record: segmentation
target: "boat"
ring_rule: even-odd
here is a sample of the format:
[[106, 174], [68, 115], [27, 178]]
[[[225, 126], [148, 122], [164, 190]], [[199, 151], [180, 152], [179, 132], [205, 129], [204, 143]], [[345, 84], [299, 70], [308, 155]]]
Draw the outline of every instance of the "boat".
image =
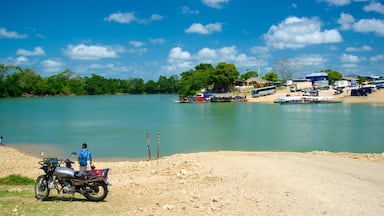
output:
[[229, 94], [214, 94], [211, 98], [211, 100], [210, 101], [214, 103], [221, 102], [245, 102], [247, 101], [246, 96], [241, 96], [237, 95], [237, 96]]
[[311, 96], [288, 96], [284, 97], [279, 97], [274, 100], [274, 103], [287, 104], [310, 104], [329, 103], [341, 103], [341, 101], [339, 100], [337, 100], [333, 97], [329, 97]]

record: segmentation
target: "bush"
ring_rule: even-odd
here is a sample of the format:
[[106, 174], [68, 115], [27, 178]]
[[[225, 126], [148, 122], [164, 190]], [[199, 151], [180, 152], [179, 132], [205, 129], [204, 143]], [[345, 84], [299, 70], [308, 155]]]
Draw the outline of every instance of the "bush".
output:
[[20, 175], [16, 174], [14, 174], [1, 178], [0, 179], [0, 184], [7, 185], [32, 185], [34, 184], [34, 180], [27, 177], [24, 177]]

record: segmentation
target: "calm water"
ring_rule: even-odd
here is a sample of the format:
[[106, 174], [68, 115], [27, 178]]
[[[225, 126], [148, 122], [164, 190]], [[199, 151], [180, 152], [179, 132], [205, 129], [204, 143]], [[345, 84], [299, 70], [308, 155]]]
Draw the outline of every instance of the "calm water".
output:
[[157, 134], [160, 133], [160, 152], [161, 156], [179, 153], [224, 150], [259, 151], [288, 151], [305, 152], [314, 150], [380, 153], [384, 151], [383, 137], [384, 127], [384, 107], [368, 105], [328, 104], [287, 105], [247, 103], [185, 104], [174, 103], [177, 95], [124, 95], [120, 96], [91, 96], [0, 99], [0, 135], [4, 137], [4, 142], [8, 145], [23, 149], [34, 154], [44, 151], [49, 155], [64, 157], [79, 150], [82, 143], [86, 141], [96, 158], [147, 158], [147, 142], [146, 133], [150, 134], [152, 157], [156, 156]]

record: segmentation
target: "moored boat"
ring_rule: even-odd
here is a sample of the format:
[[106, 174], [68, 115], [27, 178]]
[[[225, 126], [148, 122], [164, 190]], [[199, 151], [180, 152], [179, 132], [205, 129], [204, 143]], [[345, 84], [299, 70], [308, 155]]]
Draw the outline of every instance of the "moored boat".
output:
[[286, 104], [311, 104], [316, 103], [314, 104], [323, 103], [341, 103], [341, 101], [339, 100], [337, 100], [333, 97], [329, 97], [311, 96], [289, 96], [285, 97], [279, 97], [274, 100], [275, 103]]

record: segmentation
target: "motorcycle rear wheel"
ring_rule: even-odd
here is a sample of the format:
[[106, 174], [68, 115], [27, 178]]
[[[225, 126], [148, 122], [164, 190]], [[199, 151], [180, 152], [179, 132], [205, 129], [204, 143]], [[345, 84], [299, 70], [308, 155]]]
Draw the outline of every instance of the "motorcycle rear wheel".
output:
[[42, 176], [38, 176], [35, 182], [35, 198], [39, 200], [45, 200], [48, 198], [50, 191], [50, 190], [48, 186], [48, 182], [45, 175], [40, 175]]
[[105, 199], [107, 197], [108, 193], [108, 189], [107, 184], [106, 184], [103, 182], [92, 182], [94, 183], [90, 183], [86, 188], [86, 192], [87, 191], [84, 195], [88, 200], [93, 201], [101, 201]]

